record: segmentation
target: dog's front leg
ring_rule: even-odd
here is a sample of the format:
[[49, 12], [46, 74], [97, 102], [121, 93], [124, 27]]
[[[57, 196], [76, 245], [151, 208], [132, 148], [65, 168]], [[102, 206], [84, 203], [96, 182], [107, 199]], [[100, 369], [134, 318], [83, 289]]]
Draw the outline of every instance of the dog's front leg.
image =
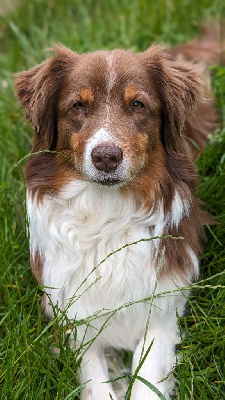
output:
[[97, 344], [93, 343], [89, 349], [83, 354], [81, 365], [81, 370], [80, 377], [81, 383], [89, 382], [87, 383], [82, 391], [81, 398], [83, 400], [109, 400], [111, 399], [116, 400], [115, 394], [110, 383], [102, 383], [109, 380], [107, 363], [103, 349]]
[[[168, 399], [170, 398], [169, 393], [174, 385], [172, 376], [168, 376], [175, 362], [175, 347], [179, 340], [177, 323], [174, 319], [174, 323], [163, 323], [161, 322], [148, 330], [146, 337], [141, 339], [134, 353], [132, 369], [133, 374], [143, 358], [148, 348], [151, 347], [149, 352], [143, 364], [137, 374], [139, 376], [143, 378], [152, 384]], [[131, 400], [158, 400], [159, 398], [148, 386], [139, 380], [137, 378], [133, 385], [131, 395]]]

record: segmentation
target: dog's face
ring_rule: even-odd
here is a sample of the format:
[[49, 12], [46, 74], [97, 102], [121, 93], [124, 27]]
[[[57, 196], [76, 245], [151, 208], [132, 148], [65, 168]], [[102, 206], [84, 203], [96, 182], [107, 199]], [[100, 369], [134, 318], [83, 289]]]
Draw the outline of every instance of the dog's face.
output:
[[91, 55], [83, 55], [78, 57], [76, 64], [66, 77], [63, 89], [60, 94], [58, 105], [58, 139], [56, 149], [60, 151], [67, 151], [73, 160], [75, 168], [88, 180], [94, 181], [103, 185], [121, 185], [133, 179], [135, 175], [149, 163], [149, 156], [153, 157], [155, 152], [159, 151], [160, 133], [160, 103], [153, 81], [149, 77], [146, 69], [138, 57], [133, 54], [122, 51], [98, 52]]
[[25, 109], [27, 116], [35, 126], [34, 151], [50, 149], [67, 155], [71, 166], [81, 179], [97, 182], [98, 184], [112, 186], [123, 186], [133, 180], [143, 171], [148, 170], [153, 177], [156, 172], [156, 165], [164, 167], [166, 153], [183, 152], [183, 143], [182, 132], [191, 111], [200, 94], [200, 83], [196, 75], [187, 67], [169, 59], [156, 45], [143, 53], [135, 54], [120, 50], [109, 52], [101, 51], [90, 54], [78, 55], [63, 47], [57, 49], [57, 55], [29, 71], [18, 74], [15, 83], [17, 97]]

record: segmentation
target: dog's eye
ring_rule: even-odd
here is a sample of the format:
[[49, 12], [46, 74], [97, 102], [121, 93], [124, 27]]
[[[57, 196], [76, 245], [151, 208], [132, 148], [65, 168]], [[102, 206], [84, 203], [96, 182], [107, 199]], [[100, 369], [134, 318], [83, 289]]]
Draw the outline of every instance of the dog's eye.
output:
[[79, 102], [74, 103], [72, 107], [74, 109], [78, 111], [82, 111], [86, 112], [86, 108], [84, 104], [83, 103], [78, 101]]
[[145, 107], [144, 103], [143, 103], [140, 101], [137, 100], [133, 102], [132, 105], [133, 109], [139, 109]]

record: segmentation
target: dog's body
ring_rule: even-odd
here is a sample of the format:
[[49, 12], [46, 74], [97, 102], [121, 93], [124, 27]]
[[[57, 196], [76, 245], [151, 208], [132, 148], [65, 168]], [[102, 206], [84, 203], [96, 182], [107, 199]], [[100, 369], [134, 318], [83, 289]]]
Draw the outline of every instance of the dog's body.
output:
[[[27, 204], [30, 227], [31, 262], [33, 271], [38, 281], [47, 287], [44, 308], [47, 315], [53, 317], [51, 302], [67, 312], [68, 318], [85, 321], [77, 325], [76, 346], [83, 345], [83, 358], [81, 368], [81, 382], [87, 382], [81, 397], [86, 400], [104, 400], [116, 397], [110, 383], [101, 383], [109, 380], [104, 350], [109, 347], [132, 349], [134, 353], [132, 371], [134, 372], [147, 350], [150, 350], [138, 374], [156, 387], [168, 398], [174, 381], [168, 376], [175, 362], [175, 346], [179, 341], [176, 313], [183, 315], [187, 290], [184, 295], [180, 289], [189, 285], [198, 275], [199, 239], [203, 232], [205, 217], [194, 194], [196, 187], [196, 173], [184, 135], [190, 135], [198, 141], [199, 133], [194, 121], [203, 118], [201, 114], [191, 121], [193, 109], [198, 108], [214, 118], [213, 102], [201, 103], [202, 93], [201, 81], [185, 62], [173, 60], [155, 45], [141, 55], [119, 50], [82, 55], [78, 55], [62, 47], [57, 48], [57, 55], [27, 72], [18, 73], [15, 83], [18, 99], [25, 108], [27, 116], [36, 127], [32, 152], [50, 151], [30, 156], [26, 170]], [[158, 399], [157, 395], [137, 378], [131, 392], [131, 400]], [[204, 137], [213, 127], [204, 119]], [[151, 239], [169, 235], [182, 238]]]

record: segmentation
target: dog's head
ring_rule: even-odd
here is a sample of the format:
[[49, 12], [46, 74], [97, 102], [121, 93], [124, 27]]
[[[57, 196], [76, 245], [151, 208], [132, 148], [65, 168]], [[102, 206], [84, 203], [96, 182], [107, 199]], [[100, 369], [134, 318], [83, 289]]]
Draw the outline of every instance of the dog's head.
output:
[[152, 46], [145, 53], [135, 54], [124, 50], [104, 51], [79, 55], [59, 45], [56, 49], [56, 55], [28, 71], [18, 73], [15, 80], [16, 95], [25, 110], [26, 116], [35, 127], [33, 151], [51, 150], [68, 155], [64, 160], [81, 179], [97, 182], [102, 185], [123, 186], [133, 180], [146, 170], [154, 177], [161, 165], [165, 165], [167, 155], [186, 153], [184, 134], [187, 121], [190, 117], [193, 109], [201, 95], [201, 82], [195, 73], [186, 65], [173, 60], [157, 46]]

